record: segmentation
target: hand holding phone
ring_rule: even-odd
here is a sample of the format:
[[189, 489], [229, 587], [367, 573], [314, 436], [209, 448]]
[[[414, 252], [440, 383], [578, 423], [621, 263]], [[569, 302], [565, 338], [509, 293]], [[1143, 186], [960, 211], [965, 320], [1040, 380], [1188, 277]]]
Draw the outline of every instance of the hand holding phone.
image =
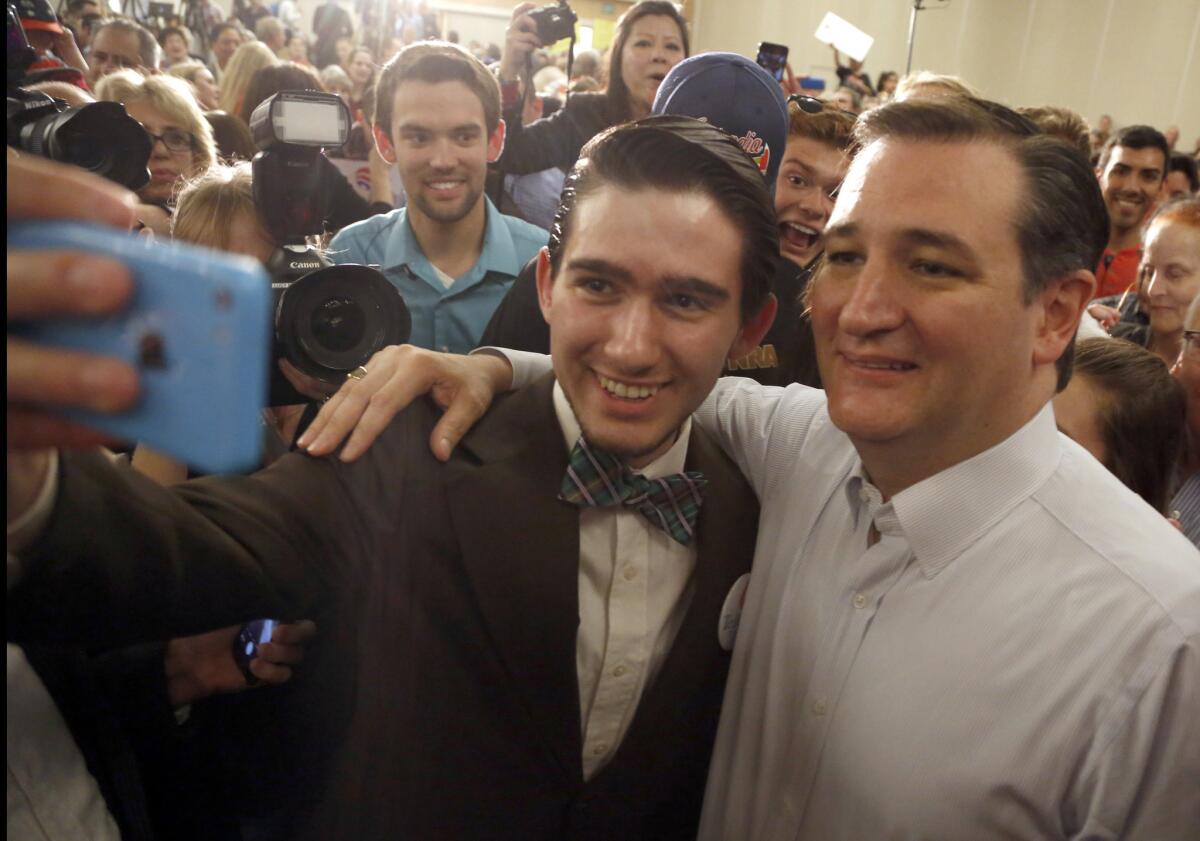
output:
[[101, 256], [130, 268], [134, 288], [128, 306], [119, 314], [101, 318], [68, 317], [10, 322], [8, 333], [30, 344], [62, 349], [104, 356], [121, 361], [138, 373], [137, 403], [123, 412], [120, 406], [54, 399], [55, 395], [32, 387], [21, 396], [32, 404], [122, 440], [144, 442], [207, 472], [232, 472], [257, 465], [261, 446], [259, 412], [265, 401], [270, 341], [270, 283], [260, 265], [249, 259], [174, 243], [165, 245], [99, 226], [72, 222], [21, 222], [8, 226], [8, 252], [33, 251], [43, 254], [88, 254]]
[[789, 48], [785, 45], [764, 41], [759, 44], [756, 62], [773, 76], [777, 82], [782, 82], [788, 60]]

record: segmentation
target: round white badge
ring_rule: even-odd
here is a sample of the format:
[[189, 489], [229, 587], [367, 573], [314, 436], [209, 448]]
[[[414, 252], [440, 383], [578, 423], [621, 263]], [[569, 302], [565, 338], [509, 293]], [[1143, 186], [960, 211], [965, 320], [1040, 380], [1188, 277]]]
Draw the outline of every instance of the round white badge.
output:
[[739, 577], [732, 587], [724, 602], [719, 619], [718, 632], [719, 643], [724, 650], [732, 652], [740, 622], [746, 594], [750, 581], [750, 574], [746, 573]]

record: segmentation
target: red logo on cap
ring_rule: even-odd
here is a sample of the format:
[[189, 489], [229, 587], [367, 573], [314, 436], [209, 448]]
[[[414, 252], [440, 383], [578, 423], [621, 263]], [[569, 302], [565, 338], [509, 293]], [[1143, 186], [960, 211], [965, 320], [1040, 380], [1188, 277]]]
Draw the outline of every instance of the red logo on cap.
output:
[[768, 144], [753, 131], [749, 131], [746, 135], [736, 138], [741, 148], [755, 160], [761, 172], [766, 173], [770, 159], [770, 150]]

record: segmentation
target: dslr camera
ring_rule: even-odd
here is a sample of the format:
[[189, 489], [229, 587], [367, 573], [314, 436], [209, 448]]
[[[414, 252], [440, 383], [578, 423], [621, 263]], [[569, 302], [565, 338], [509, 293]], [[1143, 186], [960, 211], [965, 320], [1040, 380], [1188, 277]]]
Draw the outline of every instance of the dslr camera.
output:
[[543, 46], [548, 46], [566, 38], [573, 38], [577, 16], [565, 0], [555, 3], [527, 13], [535, 21], [538, 36]]
[[[352, 120], [347, 107], [338, 95], [311, 91], [283, 91], [262, 102], [251, 115], [251, 132], [260, 151], [252, 162], [254, 200], [262, 225], [280, 246], [269, 265], [275, 299], [275, 348], [271, 359], [285, 358], [302, 372], [329, 384], [341, 384], [346, 376], [383, 347], [408, 341], [412, 320], [401, 294], [377, 268], [360, 265], [333, 265], [307, 242], [308, 235], [322, 234], [340, 174], [323, 156], [322, 149], [341, 147], [348, 138]], [[310, 399], [297, 393], [275, 368], [270, 385], [270, 406], [306, 402]]]
[[42, 93], [21, 90], [21, 86], [61, 77], [64, 72], [77, 75], [78, 71], [59, 68], [27, 72], [38, 56], [26, 37], [16, 8], [10, 2], [7, 6], [6, 34], [7, 38], [6, 114], [7, 144], [12, 147], [57, 161], [75, 165], [108, 178], [132, 190], [138, 190], [150, 180], [147, 164], [151, 154], [152, 143], [141, 125], [128, 116], [121, 103], [99, 102], [74, 107]]

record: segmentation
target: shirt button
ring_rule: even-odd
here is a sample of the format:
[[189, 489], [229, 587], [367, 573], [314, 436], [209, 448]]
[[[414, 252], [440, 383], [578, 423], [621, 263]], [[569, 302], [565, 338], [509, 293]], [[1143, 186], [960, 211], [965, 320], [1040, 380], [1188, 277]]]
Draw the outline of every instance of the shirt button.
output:
[[812, 706], [813, 713], [818, 716], [823, 716], [827, 710], [827, 705], [824, 699], [816, 699]]
[[632, 581], [638, 576], [638, 572], [635, 566], [628, 566], [624, 568], [622, 575], [624, 579], [628, 581]]
[[624, 665], [619, 665], [613, 668], [611, 673], [613, 676], [618, 678], [623, 676], [628, 671]]
[[592, 756], [601, 756], [607, 751], [608, 747], [606, 743], [600, 743], [595, 746], [592, 750]]
[[863, 609], [867, 604], [867, 599], [865, 595], [861, 593], [856, 593], [853, 598], [853, 604], [856, 609]]

